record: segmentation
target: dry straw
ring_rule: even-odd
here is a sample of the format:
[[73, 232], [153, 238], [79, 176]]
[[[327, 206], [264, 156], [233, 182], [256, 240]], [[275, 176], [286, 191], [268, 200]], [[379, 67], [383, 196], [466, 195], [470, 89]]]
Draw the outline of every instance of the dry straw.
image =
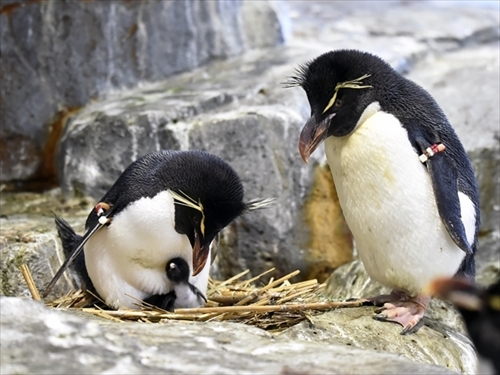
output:
[[[350, 302], [329, 302], [320, 293], [325, 285], [313, 280], [291, 283], [290, 279], [299, 274], [297, 270], [276, 280], [272, 278], [264, 285], [262, 277], [274, 271], [273, 268], [248, 280], [240, 279], [250, 272], [247, 270], [225, 281], [218, 281], [210, 280], [208, 292], [208, 301], [204, 307], [184, 309], [177, 309], [173, 312], [169, 312], [137, 300], [137, 310], [109, 310], [98, 297], [88, 292], [74, 291], [59, 299], [46, 303], [48, 307], [85, 312], [111, 321], [120, 322], [138, 321], [148, 323], [163, 323], [171, 320], [194, 321], [233, 321], [255, 326], [271, 331], [278, 332], [324, 311], [341, 307], [353, 307], [361, 305], [358, 301]], [[34, 299], [37, 291], [33, 283], [27, 280], [32, 279], [28, 268], [24, 266], [24, 275]]]

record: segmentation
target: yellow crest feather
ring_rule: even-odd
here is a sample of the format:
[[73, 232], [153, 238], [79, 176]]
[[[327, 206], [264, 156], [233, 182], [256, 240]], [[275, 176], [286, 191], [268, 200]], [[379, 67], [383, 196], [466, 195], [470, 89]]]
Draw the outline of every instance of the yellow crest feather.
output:
[[190, 197], [185, 193], [179, 189], [179, 193], [175, 192], [171, 190], [168, 190], [169, 194], [174, 198], [174, 203], [180, 205], [194, 209], [198, 211], [202, 214], [202, 218], [200, 224], [200, 229], [204, 237], [205, 234], [205, 219], [204, 208], [200, 200], [197, 201]]
[[271, 205], [275, 200], [275, 198], [267, 198], [263, 199], [259, 198], [257, 198], [250, 201], [246, 204], [246, 211], [251, 211], [260, 209], [265, 208]]
[[342, 82], [337, 83], [335, 87], [334, 93], [332, 97], [327, 105], [323, 111], [322, 114], [326, 112], [335, 102], [338, 92], [341, 88], [362, 89], [368, 88], [372, 88], [374, 86], [368, 85], [362, 85], [362, 81], [367, 78], [371, 76], [370, 74], [366, 74], [362, 76], [353, 80]]

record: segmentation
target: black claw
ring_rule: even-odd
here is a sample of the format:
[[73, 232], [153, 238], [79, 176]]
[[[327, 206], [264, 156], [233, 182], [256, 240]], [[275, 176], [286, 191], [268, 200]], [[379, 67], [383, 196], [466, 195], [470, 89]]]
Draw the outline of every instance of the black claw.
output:
[[406, 335], [407, 334], [411, 331], [413, 327], [410, 325], [406, 325], [408, 326], [404, 327], [400, 334], [402, 335]]
[[381, 314], [380, 313], [386, 310], [386, 307], [382, 307], [380, 308], [375, 310], [376, 315], [377, 314]]
[[385, 314], [378, 314], [373, 316], [373, 319], [380, 321], [387, 321], [388, 316]]
[[415, 333], [424, 325], [424, 322], [422, 318], [415, 326], [408, 325], [401, 331], [401, 335], [405, 335]]

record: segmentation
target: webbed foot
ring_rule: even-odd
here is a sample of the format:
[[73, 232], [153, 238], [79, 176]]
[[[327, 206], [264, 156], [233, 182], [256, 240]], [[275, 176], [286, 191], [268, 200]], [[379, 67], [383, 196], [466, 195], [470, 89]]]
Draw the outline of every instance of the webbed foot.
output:
[[387, 295], [382, 295], [369, 298], [366, 300], [377, 306], [383, 306], [375, 311], [377, 315], [374, 316], [374, 320], [394, 322], [403, 326], [402, 334], [414, 333], [421, 327], [423, 323], [422, 319], [425, 313], [430, 297], [426, 295], [417, 295], [413, 297], [404, 292], [398, 291], [394, 291]]

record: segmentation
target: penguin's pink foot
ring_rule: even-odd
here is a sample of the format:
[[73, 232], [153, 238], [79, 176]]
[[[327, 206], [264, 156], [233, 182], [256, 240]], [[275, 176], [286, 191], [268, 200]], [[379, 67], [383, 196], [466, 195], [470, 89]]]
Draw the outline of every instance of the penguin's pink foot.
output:
[[395, 322], [403, 326], [402, 334], [414, 333], [420, 328], [423, 322], [422, 319], [425, 313], [428, 304], [430, 300], [429, 296], [420, 294], [414, 297], [412, 297], [405, 292], [397, 291], [393, 291], [388, 295], [382, 295], [365, 299], [367, 303], [371, 303], [377, 306], [383, 306], [377, 310], [374, 319], [381, 321]]

